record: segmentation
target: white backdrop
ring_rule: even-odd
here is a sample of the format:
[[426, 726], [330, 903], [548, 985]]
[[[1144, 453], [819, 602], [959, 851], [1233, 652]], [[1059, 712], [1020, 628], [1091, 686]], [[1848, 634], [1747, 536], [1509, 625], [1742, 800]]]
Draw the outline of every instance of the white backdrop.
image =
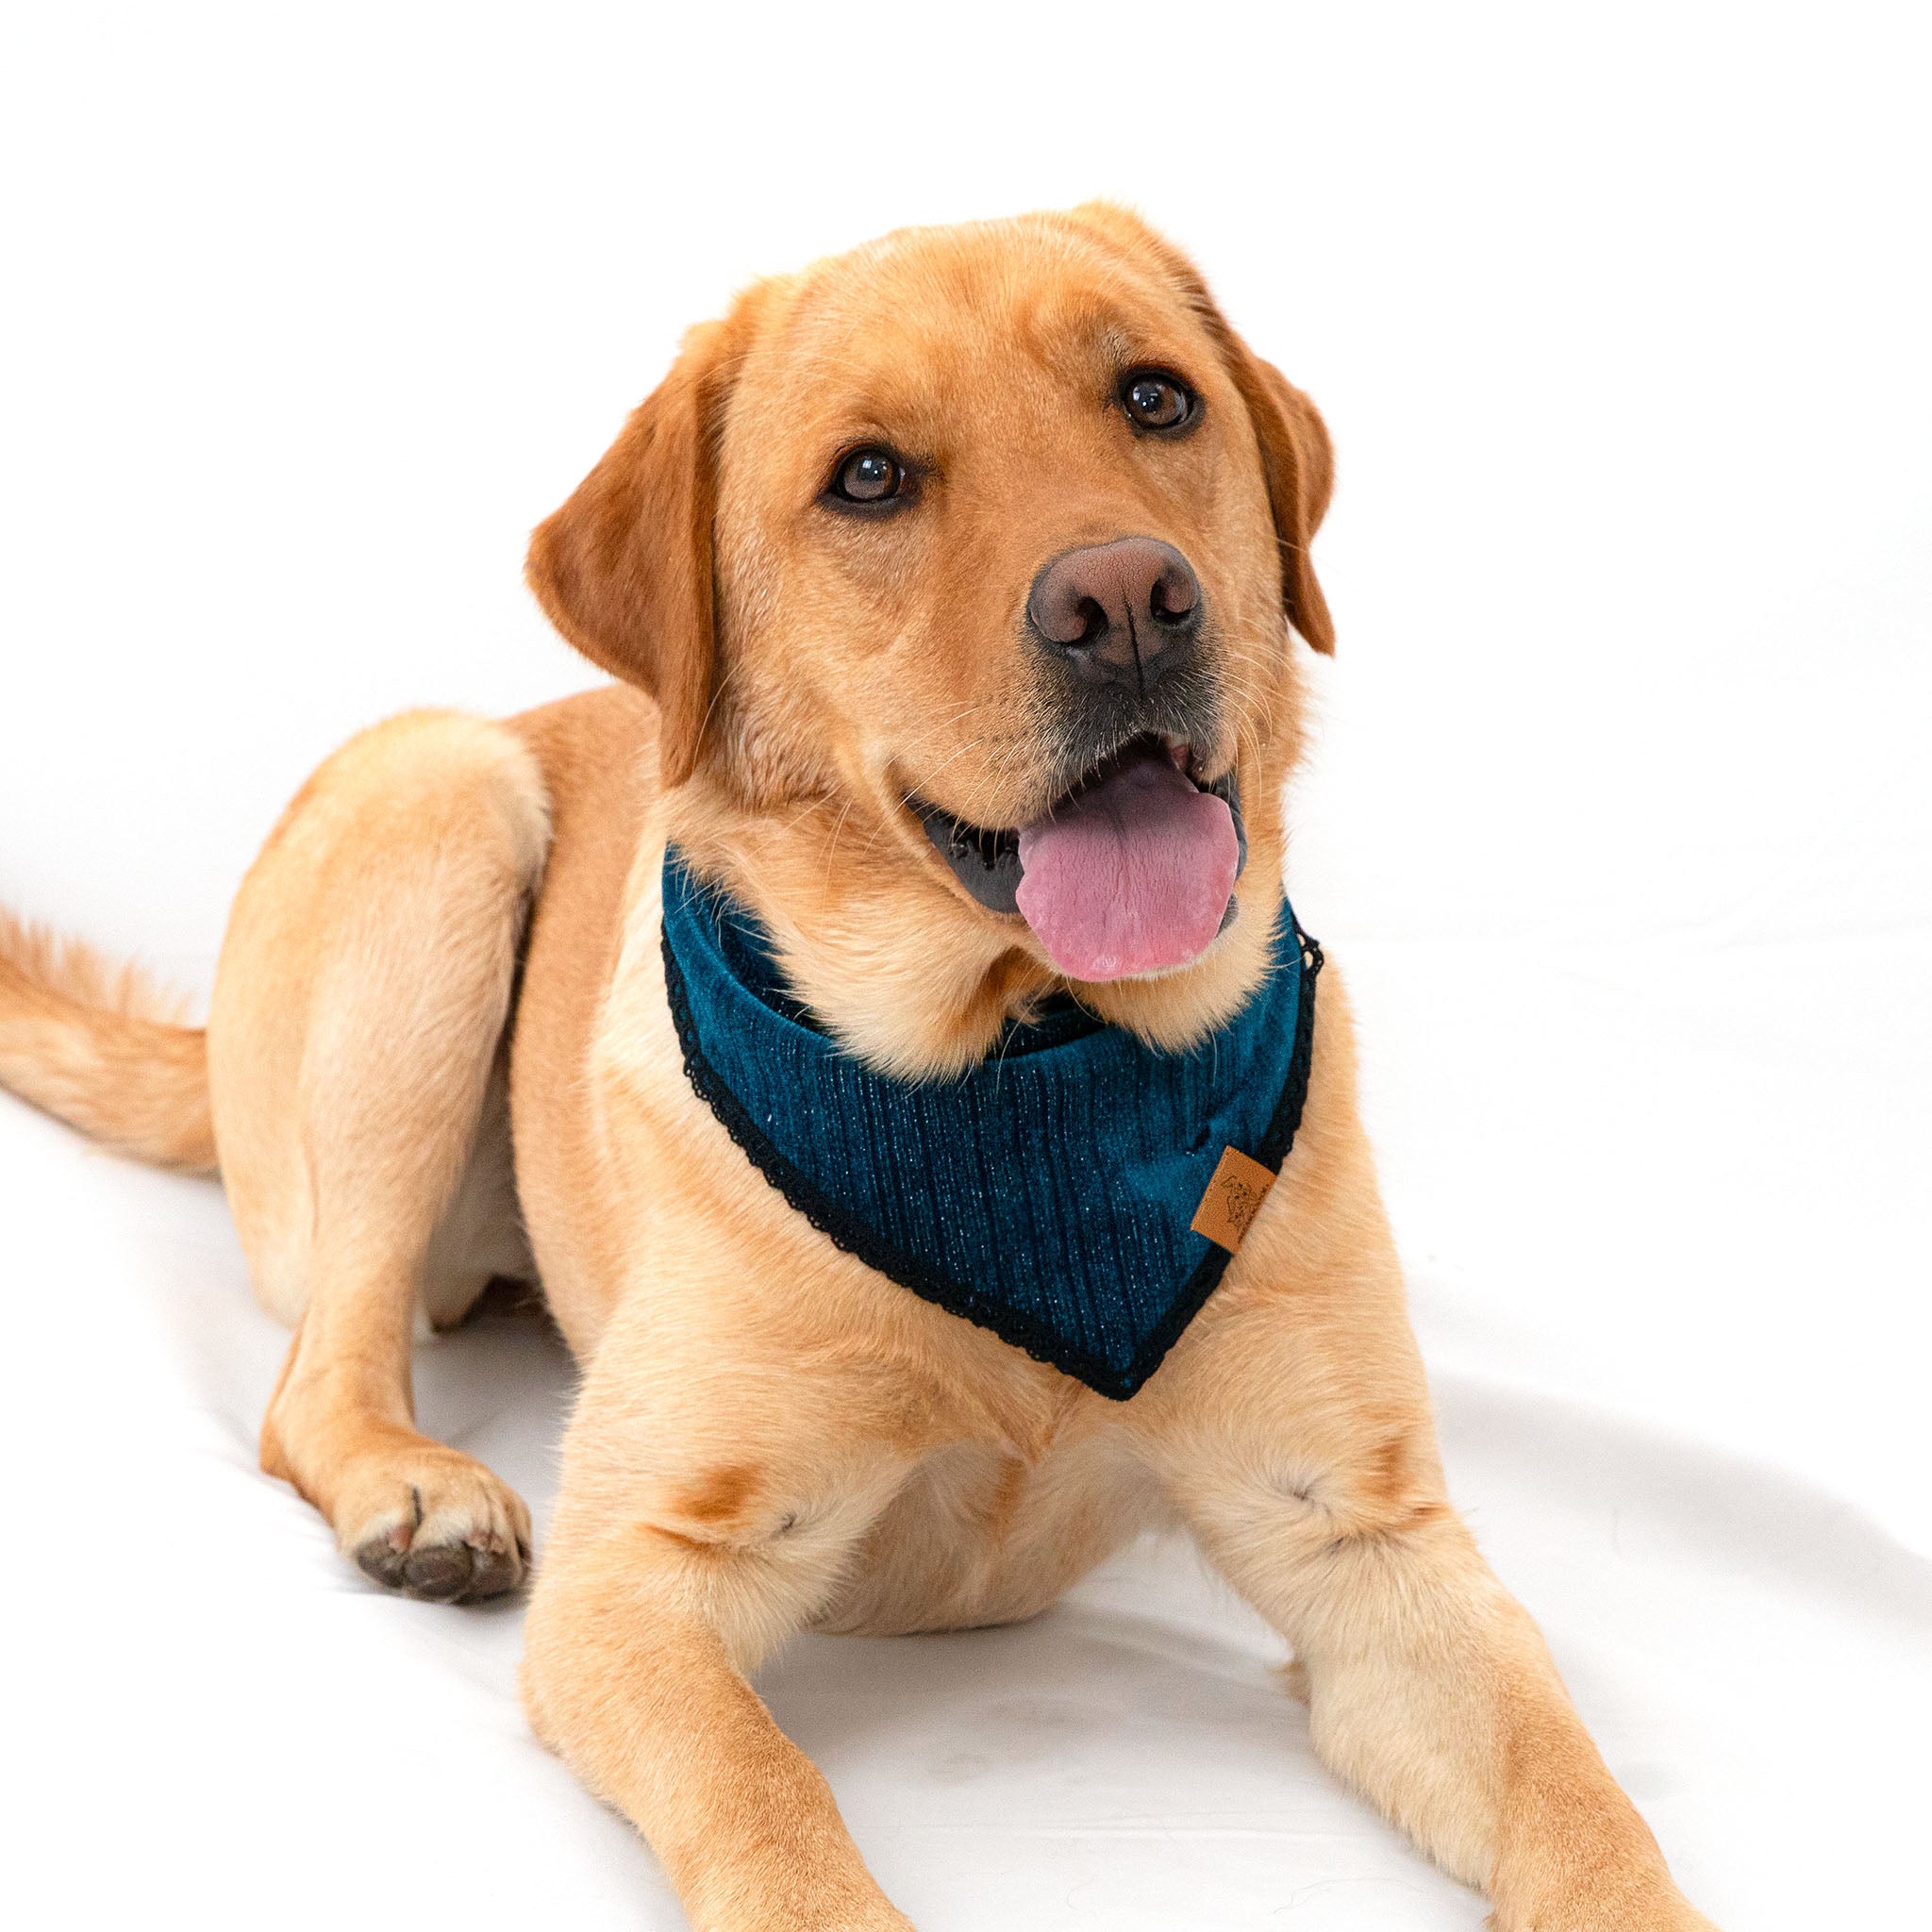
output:
[[[1326, 410], [1341, 483], [1317, 554], [1341, 633], [1290, 864], [1298, 909], [1351, 979], [1364, 1032], [1366, 1092], [1458, 1493], [1501, 1572], [1538, 1612], [1590, 1722], [1694, 1894], [1728, 1929], [1907, 1923], [1923, 1912], [1924, 1737], [1932, 1714], [1932, 1529], [1925, 1414], [1932, 948], [1932, 481], [1924, 35], [1911, 8], [700, 8], [63, 7], [10, 25], [0, 77], [7, 296], [0, 317], [0, 900], [205, 985], [238, 874], [305, 772], [352, 729], [414, 702], [513, 708], [590, 682], [519, 587], [520, 548], [665, 367], [678, 334], [750, 276], [898, 225], [1121, 195], [1198, 254], [1234, 320]], [[675, 1925], [650, 1857], [525, 1737], [512, 1692], [519, 1615], [391, 1603], [340, 1566], [317, 1520], [252, 1468], [252, 1436], [283, 1341], [253, 1307], [217, 1190], [128, 1168], [0, 1101], [9, 1378], [0, 1455], [16, 1517], [5, 1645], [9, 1749], [0, 1898], [22, 1924], [301, 1925], [564, 1910], [576, 1926]], [[924, 1927], [1475, 1927], [1482, 1909], [1333, 1787], [1263, 1668], [1276, 1649], [1179, 1551], [1143, 1548], [1026, 1630], [908, 1643], [802, 1642], [765, 1675], [774, 1707], [825, 1767], [881, 1879]], [[487, 1457], [543, 1511], [570, 1372], [535, 1331], [495, 1326], [424, 1353], [427, 1424]]]

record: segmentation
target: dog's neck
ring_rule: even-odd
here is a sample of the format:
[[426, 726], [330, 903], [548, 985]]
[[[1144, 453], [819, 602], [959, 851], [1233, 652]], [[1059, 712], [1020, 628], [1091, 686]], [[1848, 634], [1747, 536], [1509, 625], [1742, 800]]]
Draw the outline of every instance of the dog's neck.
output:
[[1179, 1051], [1193, 1045], [1238, 1011], [1268, 969], [1270, 938], [1282, 896], [1283, 837], [1279, 796], [1261, 785], [1248, 818], [1249, 862], [1237, 891], [1241, 912], [1196, 964], [1155, 978], [1071, 986], [1039, 958], [1023, 924], [974, 907], [934, 861], [919, 827], [852, 800], [814, 799], [755, 809], [701, 776], [669, 800], [669, 836], [697, 874], [723, 885], [760, 919], [796, 994], [841, 1043], [881, 1070], [908, 1078], [943, 1076], [986, 1058], [1009, 1020], [1028, 1018], [1047, 998], [1065, 990], [1108, 1022], [1126, 1027], [1158, 1047]]

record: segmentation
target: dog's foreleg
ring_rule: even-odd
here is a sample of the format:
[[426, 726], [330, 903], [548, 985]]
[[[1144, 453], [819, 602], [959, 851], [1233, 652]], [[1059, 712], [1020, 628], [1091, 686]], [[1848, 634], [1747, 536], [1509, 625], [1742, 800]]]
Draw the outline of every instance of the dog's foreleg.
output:
[[1311, 1737], [1324, 1760], [1404, 1828], [1445, 1868], [1491, 1897], [1495, 1932], [1709, 1932], [1708, 1922], [1680, 1897], [1652, 1834], [1611, 1776], [1568, 1699], [1539, 1631], [1489, 1571], [1465, 1528], [1432, 1488], [1433, 1452], [1411, 1456], [1418, 1476], [1411, 1491], [1365, 1508], [1344, 1480], [1292, 1494], [1225, 1467], [1185, 1499], [1205, 1548], [1236, 1586], [1288, 1639], [1297, 1655], [1291, 1681], [1309, 1703]]
[[640, 1526], [568, 1562], [546, 1561], [529, 1621], [525, 1666], [525, 1701], [535, 1727], [591, 1790], [631, 1818], [656, 1852], [698, 1932], [745, 1932], [782, 1925], [789, 1932], [907, 1932], [908, 1924], [868, 1874], [822, 1774], [782, 1732], [746, 1680], [718, 1614], [727, 1597], [741, 1617], [769, 1631], [781, 1621], [787, 1591], [731, 1558], [722, 1566], [653, 1546], [660, 1533]]
[[646, 1837], [700, 1932], [907, 1932], [907, 1924], [869, 1875], [821, 1773], [780, 1730], [746, 1679], [790, 1636], [836, 1607], [870, 1532], [919, 1460], [918, 1434], [879, 1399], [879, 1381], [841, 1354], [792, 1337], [763, 1351], [735, 1314], [729, 1276], [704, 1279], [696, 1257], [683, 1295], [656, 1294], [630, 1301], [601, 1344], [567, 1441], [558, 1509], [527, 1617], [523, 1689], [533, 1727], [591, 1790], [625, 1813]]

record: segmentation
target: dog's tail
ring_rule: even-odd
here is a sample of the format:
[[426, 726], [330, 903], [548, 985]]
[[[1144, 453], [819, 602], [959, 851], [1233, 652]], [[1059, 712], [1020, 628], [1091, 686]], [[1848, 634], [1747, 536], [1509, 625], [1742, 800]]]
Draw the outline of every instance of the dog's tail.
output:
[[175, 1005], [132, 968], [112, 969], [88, 949], [23, 924], [0, 908], [0, 1086], [109, 1146], [155, 1164], [211, 1173], [218, 1169], [210, 1109], [205, 1031], [176, 1024]]

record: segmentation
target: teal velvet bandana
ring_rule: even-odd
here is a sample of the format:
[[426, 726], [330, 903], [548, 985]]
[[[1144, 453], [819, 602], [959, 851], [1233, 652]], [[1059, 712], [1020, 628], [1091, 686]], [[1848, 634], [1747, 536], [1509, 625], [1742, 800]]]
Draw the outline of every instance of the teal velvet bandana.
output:
[[958, 1076], [914, 1083], [876, 1073], [828, 1037], [787, 989], [764, 932], [744, 907], [697, 879], [673, 851], [663, 874], [663, 948], [669, 1001], [691, 1082], [769, 1183], [840, 1247], [896, 1282], [1116, 1400], [1130, 1397], [1148, 1378], [1215, 1288], [1269, 1179], [1286, 1158], [1304, 1108], [1321, 951], [1302, 935], [1284, 901], [1270, 972], [1245, 1008], [1191, 1052], [1163, 1054], [1061, 997], [1033, 1024], [1011, 1024], [988, 1058]]

